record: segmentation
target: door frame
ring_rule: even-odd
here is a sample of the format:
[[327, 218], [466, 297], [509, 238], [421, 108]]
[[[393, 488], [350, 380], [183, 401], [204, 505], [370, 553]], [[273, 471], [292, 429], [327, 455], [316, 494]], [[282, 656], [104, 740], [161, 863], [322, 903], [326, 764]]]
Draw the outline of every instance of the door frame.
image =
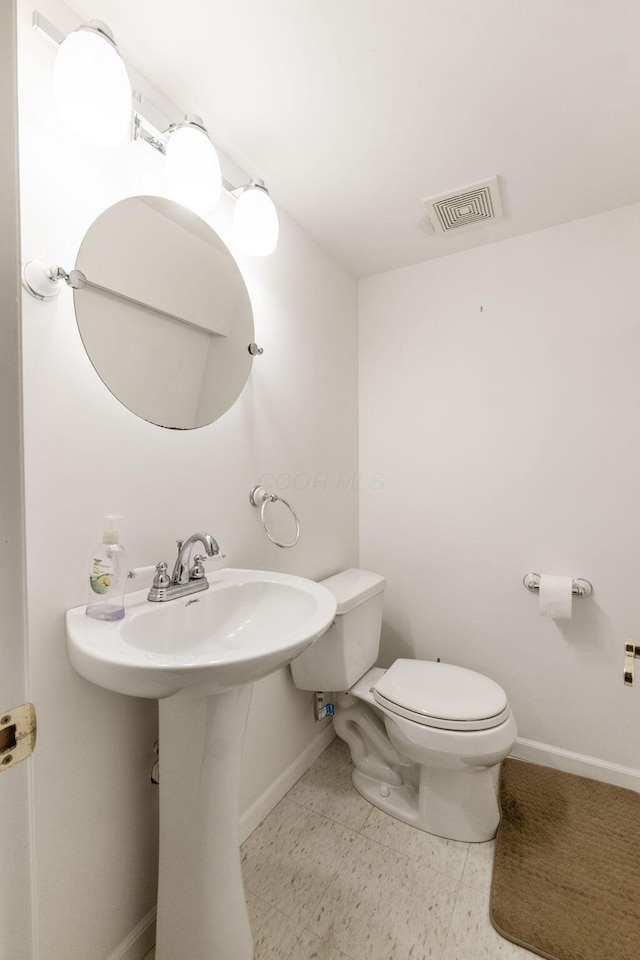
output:
[[[0, 653], [0, 714], [10, 711], [28, 699], [26, 632], [25, 561], [21, 365], [21, 304], [17, 93], [17, 29], [16, 0], [2, 0], [0, 7], [0, 176], [3, 187], [0, 191]], [[34, 960], [31, 847], [31, 761], [27, 760], [0, 771], [0, 960]]]

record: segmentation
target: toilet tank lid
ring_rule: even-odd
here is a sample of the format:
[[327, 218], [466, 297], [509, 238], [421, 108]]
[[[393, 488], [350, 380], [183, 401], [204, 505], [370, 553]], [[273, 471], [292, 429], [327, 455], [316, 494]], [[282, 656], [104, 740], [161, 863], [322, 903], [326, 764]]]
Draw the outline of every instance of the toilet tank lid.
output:
[[383, 591], [386, 583], [385, 578], [377, 574], [359, 569], [350, 568], [319, 582], [334, 594], [337, 602], [337, 615], [345, 614], [360, 604]]

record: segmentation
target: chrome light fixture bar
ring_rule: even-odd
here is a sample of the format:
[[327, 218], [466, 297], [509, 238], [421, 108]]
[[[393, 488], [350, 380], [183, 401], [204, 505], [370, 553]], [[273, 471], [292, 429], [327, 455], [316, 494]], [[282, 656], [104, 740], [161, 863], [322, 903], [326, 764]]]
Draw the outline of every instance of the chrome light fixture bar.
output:
[[[170, 192], [180, 202], [201, 214], [213, 209], [222, 191], [237, 202], [234, 212], [234, 235], [239, 248], [250, 255], [264, 256], [273, 252], [277, 244], [279, 229], [277, 212], [263, 180], [252, 179], [238, 187], [222, 176], [216, 151], [202, 119], [194, 114], [187, 114], [179, 121], [172, 120], [137, 89], [131, 92], [131, 139], [140, 141], [165, 156], [165, 172]], [[32, 27], [60, 49], [68, 37], [38, 11], [33, 11]], [[113, 35], [107, 25], [97, 20], [80, 26], [74, 33], [82, 32], [95, 34], [111, 45], [119, 58]], [[80, 132], [77, 121], [74, 126], [75, 132]], [[105, 143], [114, 142], [107, 137]]]
[[54, 45], [59, 46], [64, 40], [66, 35], [61, 31], [38, 11], [33, 11], [32, 18], [32, 25], [33, 29], [40, 33], [50, 40]]

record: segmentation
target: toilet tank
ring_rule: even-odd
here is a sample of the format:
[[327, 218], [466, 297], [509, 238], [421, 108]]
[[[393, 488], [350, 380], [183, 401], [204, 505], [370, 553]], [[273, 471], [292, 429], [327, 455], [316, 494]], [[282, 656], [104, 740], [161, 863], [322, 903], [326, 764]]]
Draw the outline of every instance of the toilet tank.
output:
[[290, 663], [294, 682], [299, 689], [322, 691], [346, 691], [376, 663], [379, 649], [385, 579], [381, 576], [370, 572], [354, 569], [349, 569], [320, 582], [335, 595], [337, 603], [336, 617], [329, 630]]

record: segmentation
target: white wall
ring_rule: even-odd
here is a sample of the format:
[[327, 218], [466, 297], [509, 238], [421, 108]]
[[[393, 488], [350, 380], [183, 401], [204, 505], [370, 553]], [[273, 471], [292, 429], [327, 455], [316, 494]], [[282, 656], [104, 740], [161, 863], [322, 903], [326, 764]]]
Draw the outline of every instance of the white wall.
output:
[[[157, 721], [155, 703], [112, 695], [80, 679], [67, 661], [63, 615], [66, 608], [84, 603], [88, 554], [101, 534], [101, 516], [108, 512], [123, 514], [122, 534], [132, 566], [173, 558], [176, 539], [204, 529], [216, 536], [232, 565], [275, 569], [320, 578], [357, 561], [357, 489], [341, 481], [357, 470], [357, 369], [356, 284], [281, 212], [281, 241], [276, 255], [263, 261], [238, 257], [253, 302], [257, 341], [264, 349], [237, 404], [215, 424], [195, 431], [166, 431], [136, 418], [113, 398], [95, 374], [80, 342], [68, 288], [51, 304], [23, 296], [26, 505], [31, 684], [40, 719], [39, 742], [34, 761], [39, 960], [106, 960], [155, 902], [156, 789], [148, 783]], [[62, 131], [52, 104], [50, 80], [54, 49], [30, 29], [31, 4], [19, 2], [22, 257], [72, 266], [86, 228], [104, 208], [129, 194], [164, 192], [157, 158], [129, 145], [108, 152], [89, 147]], [[248, 729], [241, 806], [246, 811], [317, 738], [309, 696], [295, 690], [286, 671], [258, 685]], [[268, 473], [282, 474], [274, 488], [294, 501], [303, 529], [299, 547], [285, 552], [269, 544], [247, 499], [250, 488]], [[43, 0], [38, 9], [64, 30], [76, 21], [57, 0]], [[211, 221], [230, 246], [230, 201]], [[198, 106], [182, 103], [176, 115]]]
[[[640, 687], [622, 686], [624, 638], [640, 638], [640, 429], [640, 321], [637, 278], [640, 259], [640, 205], [631, 207], [364, 280], [360, 286], [361, 531], [361, 565], [388, 577], [382, 654], [386, 663], [399, 655], [442, 659], [487, 673], [506, 688], [522, 737], [617, 764], [640, 768], [637, 728], [640, 715]], [[551, 621], [538, 616], [537, 601], [520, 583], [529, 570], [591, 579], [595, 590], [591, 599], [575, 601], [572, 621]]]

